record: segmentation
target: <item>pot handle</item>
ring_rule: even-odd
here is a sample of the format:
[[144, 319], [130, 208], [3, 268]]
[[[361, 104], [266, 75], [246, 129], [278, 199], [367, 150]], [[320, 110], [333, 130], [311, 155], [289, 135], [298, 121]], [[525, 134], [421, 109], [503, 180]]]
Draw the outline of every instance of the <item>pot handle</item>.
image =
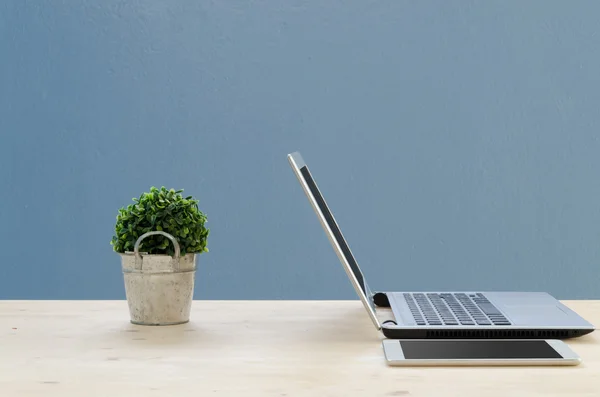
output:
[[140, 236], [137, 240], [134, 246], [135, 263], [135, 267], [138, 271], [142, 269], [142, 262], [143, 260], [139, 252], [139, 247], [142, 240], [149, 236], [154, 235], [162, 235], [167, 238], [171, 241], [174, 247], [175, 252], [174, 253], [173, 265], [175, 273], [179, 271], [180, 247], [175, 237], [163, 231], [150, 231]]

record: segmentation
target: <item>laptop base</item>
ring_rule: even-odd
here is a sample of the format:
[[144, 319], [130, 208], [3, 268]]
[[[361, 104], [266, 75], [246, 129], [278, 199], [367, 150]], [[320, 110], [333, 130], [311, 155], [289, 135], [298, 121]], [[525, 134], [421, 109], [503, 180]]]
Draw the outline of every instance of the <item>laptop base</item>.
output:
[[[387, 320], [382, 325], [381, 330], [385, 337], [390, 339], [489, 339], [567, 339], [579, 337], [593, 332], [595, 330], [585, 328], [581, 329], [569, 328], [570, 329], [558, 328], [542, 328], [496, 327], [491, 327], [485, 330], [481, 327], [473, 328], [466, 328], [458, 326], [452, 327], [435, 328], [430, 326], [419, 329], [418, 327], [402, 328], [397, 326], [396, 322], [392, 320]], [[390, 300], [385, 292], [377, 292], [372, 295], [372, 300], [376, 307], [387, 308], [391, 308]]]

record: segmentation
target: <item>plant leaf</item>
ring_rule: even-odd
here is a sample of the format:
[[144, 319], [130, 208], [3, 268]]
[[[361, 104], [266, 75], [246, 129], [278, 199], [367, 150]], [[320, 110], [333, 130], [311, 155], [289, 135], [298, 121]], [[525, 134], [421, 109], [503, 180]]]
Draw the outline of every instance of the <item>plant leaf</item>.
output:
[[[198, 201], [191, 196], [182, 197], [183, 189], [176, 190], [163, 187], [159, 189], [153, 186], [148, 192], [144, 192], [137, 198], [132, 199], [133, 203], [119, 209], [117, 213], [114, 233], [110, 241], [114, 251], [122, 253], [128, 250], [132, 250], [137, 239], [143, 234], [150, 231], [161, 230], [173, 235], [177, 240], [180, 246], [182, 255], [192, 252], [197, 253], [208, 252], [207, 241], [209, 231], [205, 226], [207, 219], [206, 215], [198, 209]], [[151, 254], [159, 254], [174, 255], [173, 244], [166, 238], [162, 236], [152, 236], [143, 240], [140, 248]]]

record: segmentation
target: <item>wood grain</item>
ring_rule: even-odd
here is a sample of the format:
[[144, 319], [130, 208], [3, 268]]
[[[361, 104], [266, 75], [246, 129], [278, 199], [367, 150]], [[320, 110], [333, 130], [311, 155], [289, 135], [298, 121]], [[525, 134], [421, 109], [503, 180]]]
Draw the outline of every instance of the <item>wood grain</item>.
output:
[[[387, 367], [381, 349], [382, 335], [376, 331], [359, 301], [194, 301], [191, 322], [184, 325], [165, 327], [145, 327], [130, 324], [125, 301], [0, 301], [0, 396], [78, 396], [242, 396], [369, 396], [478, 396], [600, 396], [600, 336], [597, 332], [568, 342], [584, 361], [578, 367], [418, 368]], [[568, 305], [594, 324], [600, 324], [600, 301], [566, 301]]]

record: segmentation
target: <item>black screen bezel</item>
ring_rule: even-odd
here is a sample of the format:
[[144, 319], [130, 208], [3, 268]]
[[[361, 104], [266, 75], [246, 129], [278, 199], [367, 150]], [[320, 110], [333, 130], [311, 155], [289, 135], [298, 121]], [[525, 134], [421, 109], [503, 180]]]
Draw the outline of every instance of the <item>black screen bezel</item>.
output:
[[300, 172], [326, 221], [333, 234], [334, 237], [350, 267], [364, 295], [368, 296], [365, 279], [339, 227], [327, 205], [325, 200], [317, 186], [307, 166], [303, 165], [300, 169]]

